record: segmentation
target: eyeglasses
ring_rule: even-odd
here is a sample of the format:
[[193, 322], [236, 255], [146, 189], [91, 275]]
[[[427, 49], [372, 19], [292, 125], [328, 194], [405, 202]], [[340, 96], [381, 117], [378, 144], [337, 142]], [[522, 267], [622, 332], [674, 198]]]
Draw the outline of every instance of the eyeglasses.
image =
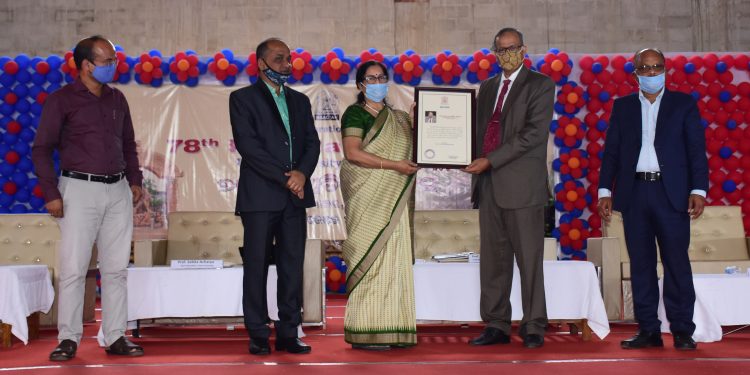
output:
[[494, 52], [499, 55], [501, 55], [505, 54], [509, 52], [512, 53], [516, 53], [520, 51], [523, 47], [523, 45], [520, 45], [516, 46], [512, 46], [505, 48], [500, 48], [496, 47], [494, 48]]
[[380, 75], [374, 76], [376, 75], [368, 75], [364, 77], [365, 82], [369, 84], [383, 83], [387, 83], [390, 79], [385, 75]]
[[665, 69], [665, 65], [663, 64], [655, 64], [653, 65], [641, 65], [637, 67], [636, 68], [636, 72], [640, 74], [645, 74], [649, 72], [660, 73], [662, 73]]
[[[105, 59], [95, 58], [95, 60], [99, 60], [103, 62], [104, 62], [105, 66], [114, 65], [115, 65], [119, 62], [118, 61], [117, 57], [113, 57], [111, 58]], [[96, 65], [95, 62], [94, 65]]]

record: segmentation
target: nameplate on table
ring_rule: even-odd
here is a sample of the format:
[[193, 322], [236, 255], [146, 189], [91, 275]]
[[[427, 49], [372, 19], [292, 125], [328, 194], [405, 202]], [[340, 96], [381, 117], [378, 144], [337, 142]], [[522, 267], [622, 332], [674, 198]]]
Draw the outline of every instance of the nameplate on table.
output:
[[192, 259], [190, 260], [171, 260], [170, 268], [173, 269], [223, 269], [223, 260], [209, 259]]

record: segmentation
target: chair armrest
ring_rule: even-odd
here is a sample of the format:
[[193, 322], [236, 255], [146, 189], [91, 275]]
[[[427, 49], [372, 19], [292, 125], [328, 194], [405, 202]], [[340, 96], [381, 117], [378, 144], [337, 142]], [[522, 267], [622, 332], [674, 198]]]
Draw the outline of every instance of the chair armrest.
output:
[[167, 253], [167, 240], [138, 240], [134, 242], [134, 264], [138, 267], [149, 267], [157, 265], [166, 265]]
[[598, 238], [589, 238], [587, 245], [587, 259], [601, 269], [602, 295], [609, 320], [617, 320], [621, 319], [622, 305], [622, 280], [619, 243], [616, 237], [602, 237]]

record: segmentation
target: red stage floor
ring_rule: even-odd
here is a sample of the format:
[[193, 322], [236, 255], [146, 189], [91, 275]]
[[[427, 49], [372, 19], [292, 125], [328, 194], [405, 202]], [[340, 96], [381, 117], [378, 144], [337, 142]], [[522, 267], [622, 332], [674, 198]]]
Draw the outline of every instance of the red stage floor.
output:
[[695, 352], [678, 352], [671, 347], [671, 336], [665, 335], [665, 348], [631, 351], [619, 349], [619, 341], [632, 335], [636, 327], [630, 324], [613, 324], [611, 334], [603, 340], [582, 341], [580, 337], [567, 334], [563, 328], [550, 327], [543, 348], [534, 350], [523, 348], [520, 337], [514, 336], [511, 344], [485, 347], [471, 347], [466, 342], [481, 331], [481, 325], [422, 325], [418, 327], [419, 343], [415, 348], [376, 352], [354, 350], [343, 341], [343, 322], [345, 299], [334, 295], [328, 299], [327, 324], [325, 328], [305, 327], [305, 341], [314, 348], [310, 355], [296, 355], [273, 353], [269, 356], [258, 357], [247, 354], [247, 339], [244, 329], [229, 331], [221, 327], [155, 327], [143, 329], [141, 338], [134, 340], [143, 346], [146, 352], [144, 357], [131, 359], [108, 356], [96, 343], [95, 336], [98, 325], [86, 325], [85, 336], [76, 358], [64, 364], [48, 362], [47, 357], [56, 344], [56, 330], [42, 330], [40, 339], [32, 341], [26, 346], [16, 340], [11, 349], [0, 349], [0, 373], [80, 374], [169, 373], [177, 370], [182, 375], [216, 372], [224, 374], [246, 373], [325, 374], [361, 373], [388, 374], [406, 373], [419, 374], [492, 374], [508, 371], [519, 371], [523, 374], [576, 373], [591, 374], [605, 372], [609, 375], [620, 374], [750, 374], [750, 328], [726, 336], [720, 343], [700, 344]]

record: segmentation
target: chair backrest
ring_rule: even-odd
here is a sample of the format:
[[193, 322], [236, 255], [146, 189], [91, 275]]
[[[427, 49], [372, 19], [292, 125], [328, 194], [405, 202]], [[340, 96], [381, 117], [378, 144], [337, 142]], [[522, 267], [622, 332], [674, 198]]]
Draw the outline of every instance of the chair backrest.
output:
[[52, 268], [56, 268], [56, 250], [57, 242], [60, 238], [60, 231], [55, 219], [46, 214], [0, 214], [0, 265], [44, 264]]
[[479, 235], [479, 223], [478, 210], [425, 210], [415, 211], [414, 220], [414, 250], [416, 259], [430, 259], [432, 255], [463, 252], [469, 251], [479, 253], [480, 240]]
[[[694, 261], [717, 260], [750, 260], [744, 230], [740, 206], [706, 206], [703, 215], [698, 219], [691, 222], [689, 254], [690, 259]], [[629, 262], [621, 213], [615, 212], [610, 223], [603, 226], [603, 236], [608, 237], [616, 237], [620, 245], [620, 251], [621, 262]]]
[[231, 212], [171, 212], [169, 216], [169, 224], [167, 238], [167, 262], [176, 259], [219, 259], [237, 264], [242, 264], [239, 248], [243, 243], [243, 228], [240, 218]]

